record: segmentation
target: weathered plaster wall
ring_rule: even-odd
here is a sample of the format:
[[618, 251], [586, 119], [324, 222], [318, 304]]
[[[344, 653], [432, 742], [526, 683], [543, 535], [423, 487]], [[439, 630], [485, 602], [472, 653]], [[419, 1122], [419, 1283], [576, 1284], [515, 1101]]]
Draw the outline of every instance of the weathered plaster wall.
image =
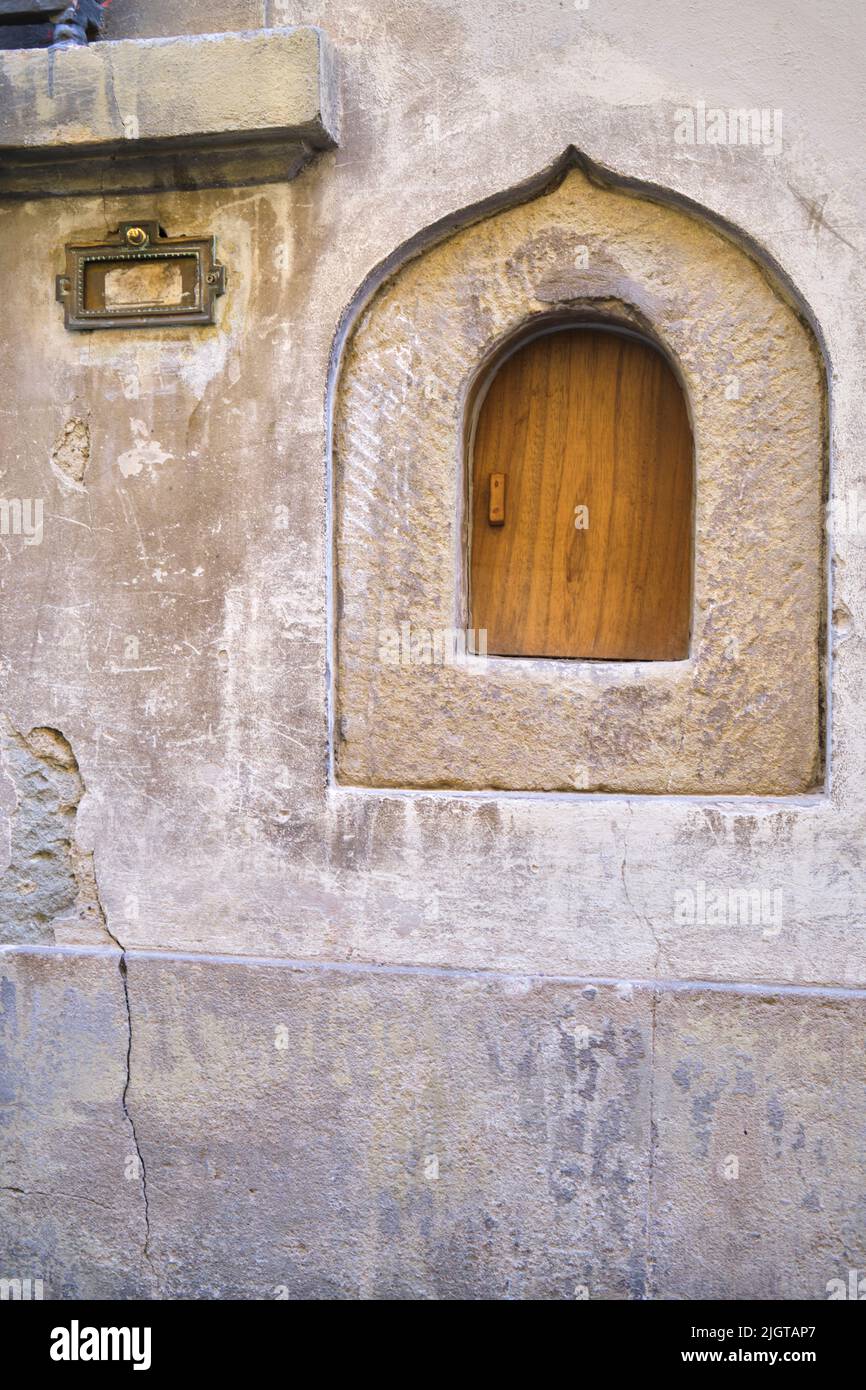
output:
[[[255, 1295], [285, 1284], [293, 1293], [572, 1296], [578, 1284], [603, 1297], [823, 1296], [827, 1280], [862, 1265], [866, 960], [864, 948], [864, 536], [853, 522], [863, 486], [863, 186], [859, 176], [864, 18], [846, 2], [766, 4], [736, 20], [718, 6], [528, 3], [287, 3], [184, 6], [183, 30], [321, 23], [339, 55], [344, 113], [342, 143], [288, 184], [187, 192], [9, 201], [0, 207], [2, 496], [44, 500], [43, 543], [0, 537], [0, 705], [16, 741], [50, 728], [67, 740], [85, 788], [73, 817], [76, 853], [93, 856], [101, 910], [74, 930], [103, 952], [6, 953], [3, 968], [11, 1071], [2, 1103], [19, 1116], [3, 1154], [4, 1273], [47, 1274], [53, 1293]], [[330, 770], [332, 554], [329, 405], [346, 311], [383, 261], [440, 220], [534, 178], [574, 144], [600, 165], [702, 205], [769, 253], [797, 288], [824, 341], [831, 390], [827, 784], [814, 796], [753, 799], [389, 792], [333, 786]], [[230, 280], [214, 328], [153, 334], [67, 335], [52, 294], [64, 247], [138, 215], [156, 216], [171, 233], [214, 234]], [[677, 144], [676, 111], [697, 104], [782, 111], [780, 149]], [[759, 921], [682, 920], [675, 895], [700, 888], [781, 892], [781, 910]], [[600, 1091], [580, 1097], [563, 1020], [583, 996], [584, 978], [611, 981], [576, 1064], [601, 1073]], [[114, 37], [179, 32], [176, 6], [114, 3]], [[37, 929], [15, 906], [2, 921], [7, 942], [64, 939], [50, 923], [73, 899], [68, 883]], [[275, 1068], [289, 1059], [309, 1077], [308, 1101]], [[11, 828], [23, 810], [3, 780], [0, 804]], [[418, 1161], [442, 1151], [441, 1177], [418, 1179]], [[324, 1194], [335, 1165], [343, 1175], [339, 1213]], [[57, 1000], [63, 1001], [64, 1067], [56, 1068]], [[739, 1178], [718, 1176], [726, 1155], [740, 1156]], [[121, 973], [105, 932], [131, 952]], [[67, 834], [47, 815], [45, 846]], [[497, 1168], [499, 1146], [514, 1148], [513, 1167]], [[293, 1260], [276, 1256], [275, 1221]]]

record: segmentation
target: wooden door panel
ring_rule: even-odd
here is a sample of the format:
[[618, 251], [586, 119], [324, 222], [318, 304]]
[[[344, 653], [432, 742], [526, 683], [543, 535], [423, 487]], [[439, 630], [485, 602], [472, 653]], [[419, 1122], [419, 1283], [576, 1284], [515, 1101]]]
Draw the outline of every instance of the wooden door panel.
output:
[[[682, 390], [663, 356], [648, 343], [611, 331], [580, 328], [550, 332], [518, 349], [497, 371], [479, 410], [473, 449], [470, 597], [472, 627], [487, 630], [487, 651], [498, 654], [619, 659], [679, 659], [688, 656], [692, 577], [692, 437]], [[503, 521], [490, 522], [490, 475], [504, 476]]]

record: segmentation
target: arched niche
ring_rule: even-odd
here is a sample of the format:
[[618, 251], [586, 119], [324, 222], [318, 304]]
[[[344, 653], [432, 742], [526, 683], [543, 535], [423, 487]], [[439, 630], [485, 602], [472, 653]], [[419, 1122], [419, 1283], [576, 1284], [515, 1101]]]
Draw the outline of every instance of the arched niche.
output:
[[[608, 186], [574, 166], [536, 196], [513, 206], [480, 211], [461, 228], [436, 228], [426, 249], [418, 241], [389, 264], [377, 288], [360, 293], [334, 383], [334, 523], [336, 584], [335, 768], [338, 781], [371, 786], [724, 794], [794, 794], [816, 787], [822, 777], [823, 499], [825, 464], [825, 374], [815, 336], [782, 276], [697, 212], [666, 204], [660, 191]], [[491, 655], [471, 622], [472, 430], [481, 382], [520, 335], [565, 320], [616, 324], [662, 349], [687, 399], [694, 446], [691, 630], [687, 656], [667, 660]]]

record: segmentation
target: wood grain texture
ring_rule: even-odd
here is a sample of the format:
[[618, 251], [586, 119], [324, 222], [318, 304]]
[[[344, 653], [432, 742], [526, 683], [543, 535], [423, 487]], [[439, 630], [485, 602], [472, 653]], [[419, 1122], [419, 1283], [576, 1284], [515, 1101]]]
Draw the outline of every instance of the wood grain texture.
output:
[[[479, 409], [473, 449], [470, 578], [471, 625], [486, 629], [488, 653], [605, 659], [675, 660], [688, 656], [691, 617], [693, 453], [691, 432], [683, 392], [666, 360], [650, 344], [614, 331], [577, 328], [547, 333], [521, 347], [500, 366]], [[489, 525], [490, 476], [504, 473], [507, 505], [504, 525]]]

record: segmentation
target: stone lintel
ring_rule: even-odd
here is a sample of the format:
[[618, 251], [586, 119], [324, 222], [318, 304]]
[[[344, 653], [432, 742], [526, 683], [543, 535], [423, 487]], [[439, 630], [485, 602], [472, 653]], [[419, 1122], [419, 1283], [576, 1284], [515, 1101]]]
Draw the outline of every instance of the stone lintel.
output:
[[247, 183], [292, 177], [315, 151], [334, 147], [338, 140], [338, 100], [333, 50], [320, 28], [305, 26], [252, 32], [113, 42], [53, 51], [29, 49], [0, 52], [0, 193], [17, 194], [88, 191], [103, 182], [109, 160], [112, 192], [163, 186], [211, 186], [235, 180], [240, 155]]

